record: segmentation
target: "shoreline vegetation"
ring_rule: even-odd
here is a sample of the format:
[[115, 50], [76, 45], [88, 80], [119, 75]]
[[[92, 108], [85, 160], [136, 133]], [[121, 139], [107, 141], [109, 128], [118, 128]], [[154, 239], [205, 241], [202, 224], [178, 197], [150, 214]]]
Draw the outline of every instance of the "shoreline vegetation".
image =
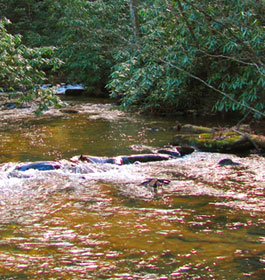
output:
[[217, 112], [222, 114], [234, 112], [247, 120], [264, 119], [265, 113], [264, 95], [265, 77], [264, 59], [265, 55], [264, 40], [264, 16], [265, 7], [263, 1], [203, 1], [197, 2], [184, 0], [171, 2], [164, 0], [153, 1], [119, 0], [114, 3], [110, 1], [70, 1], [66, 0], [50, 1], [33, 1], [18, 4], [16, 0], [11, 0], [7, 3], [1, 3], [0, 15], [1, 19], [0, 26], [0, 90], [16, 92], [22, 89], [24, 100], [38, 101], [38, 112], [45, 110], [50, 106], [58, 105], [58, 99], [49, 91], [39, 91], [39, 85], [47, 83], [56, 84], [61, 83], [82, 84], [86, 87], [88, 95], [110, 97], [117, 101], [123, 110], [133, 110], [155, 115], [176, 115], [188, 112], [201, 115]]
[[[218, 125], [218, 127], [209, 127], [210, 123], [204, 120], [204, 125], [200, 125], [192, 123], [183, 123], [176, 121], [175, 126], [171, 127], [171, 129], [177, 133], [169, 144], [175, 146], [191, 146], [201, 151], [228, 153], [253, 153], [264, 154], [265, 150], [265, 135], [264, 126], [262, 120], [254, 120], [251, 125], [246, 122], [236, 124], [235, 126], [231, 126], [231, 119], [230, 121], [230, 126], [226, 125], [224, 126]], [[38, 105], [32, 101], [30, 102], [22, 102], [18, 99], [9, 99], [8, 95], [0, 94], [0, 109], [5, 116], [5, 120], [15, 120], [20, 118], [31, 119], [36, 118], [36, 109], [38, 112]], [[42, 112], [44, 114], [51, 117], [60, 116], [67, 114], [80, 114], [78, 107], [72, 106], [62, 100], [57, 103], [62, 105], [56, 106], [51, 110], [50, 109]], [[200, 122], [200, 116], [193, 116], [194, 122], [196, 123]], [[79, 97], [73, 95], [71, 98], [75, 99]], [[185, 115], [181, 117], [185, 119]], [[15, 115], [14, 112], [18, 112]]]

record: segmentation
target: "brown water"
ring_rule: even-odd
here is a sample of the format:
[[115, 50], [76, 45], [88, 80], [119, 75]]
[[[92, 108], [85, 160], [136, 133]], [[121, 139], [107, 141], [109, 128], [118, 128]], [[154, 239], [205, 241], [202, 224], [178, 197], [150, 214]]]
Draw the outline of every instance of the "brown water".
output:
[[[214, 154], [197, 152], [186, 157], [157, 163], [146, 163], [122, 166], [84, 163], [74, 167], [68, 160], [61, 160], [62, 169], [53, 171], [32, 171], [21, 172], [14, 169], [20, 162], [46, 160], [66, 159], [74, 155], [83, 154], [112, 156], [135, 153], [140, 144], [150, 146], [154, 148], [163, 146], [169, 142], [174, 133], [170, 128], [175, 123], [171, 120], [137, 117], [121, 112], [105, 102], [101, 104], [89, 103], [73, 103], [80, 113], [70, 115], [57, 112], [48, 113], [38, 119], [32, 119], [29, 112], [16, 111], [16, 120], [13, 120], [11, 111], [2, 116], [1, 132], [0, 205], [0, 279], [265, 279], [265, 234], [264, 221], [265, 201], [264, 197], [265, 179], [264, 158], [257, 156], [240, 157], [233, 155]], [[154, 177], [172, 180], [169, 185], [160, 186], [156, 194], [151, 186], [141, 184], [145, 179]], [[222, 167], [217, 164], [219, 160], [227, 157], [239, 162], [240, 166], [228, 166]]]

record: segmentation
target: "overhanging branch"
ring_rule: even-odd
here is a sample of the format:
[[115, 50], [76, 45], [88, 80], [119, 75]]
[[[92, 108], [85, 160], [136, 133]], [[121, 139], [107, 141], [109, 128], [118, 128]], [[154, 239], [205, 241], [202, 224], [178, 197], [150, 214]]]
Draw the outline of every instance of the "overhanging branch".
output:
[[205, 81], [197, 76], [192, 74], [184, 69], [181, 68], [169, 62], [162, 59], [159, 61], [169, 65], [174, 68], [184, 73], [190, 77], [201, 82], [201, 83], [224, 96], [230, 100], [234, 103], [242, 107], [244, 107], [251, 111], [256, 113], [264, 117], [265, 117], [265, 114], [259, 111], [252, 107], [242, 103], [238, 101], [233, 98], [228, 94], [216, 88]]

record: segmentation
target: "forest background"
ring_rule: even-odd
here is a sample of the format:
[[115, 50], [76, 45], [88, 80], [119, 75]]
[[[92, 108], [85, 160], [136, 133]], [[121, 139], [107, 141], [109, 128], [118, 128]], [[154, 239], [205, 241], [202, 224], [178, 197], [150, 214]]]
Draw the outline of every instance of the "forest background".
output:
[[24, 90], [23, 98], [29, 100], [41, 98], [42, 110], [58, 100], [51, 95], [39, 90], [39, 85], [45, 83], [54, 84], [64, 82], [85, 84], [89, 94], [93, 93], [98, 96], [109, 96], [118, 99], [123, 109], [133, 109], [156, 114], [177, 114], [190, 110], [206, 113], [213, 110], [225, 112], [233, 111], [244, 115], [249, 113], [256, 118], [265, 117], [265, 95], [264, 91], [265, 81], [265, 39], [265, 0], [248, 0], [244, 1], [234, 0], [199, 1], [191, 0], [96, 0], [92, 1], [82, 0], [0, 0], [0, 90], [14, 92]]

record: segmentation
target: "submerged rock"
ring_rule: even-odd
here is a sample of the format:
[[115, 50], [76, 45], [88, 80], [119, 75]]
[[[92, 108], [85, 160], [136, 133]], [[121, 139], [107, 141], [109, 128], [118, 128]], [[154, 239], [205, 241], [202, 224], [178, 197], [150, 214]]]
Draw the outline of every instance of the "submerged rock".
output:
[[148, 153], [152, 152], [151, 153], [155, 152], [155, 151], [154, 147], [144, 145], [140, 144], [133, 144], [135, 145], [131, 145], [130, 148], [131, 149], [134, 151], [139, 152], [145, 153], [144, 152]]

